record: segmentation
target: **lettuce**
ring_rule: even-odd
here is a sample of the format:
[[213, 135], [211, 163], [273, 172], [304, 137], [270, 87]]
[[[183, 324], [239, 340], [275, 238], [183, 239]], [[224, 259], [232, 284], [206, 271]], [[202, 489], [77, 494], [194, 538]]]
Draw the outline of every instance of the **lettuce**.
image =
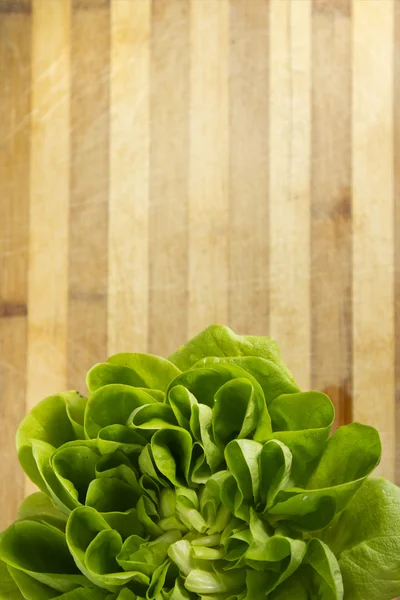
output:
[[327, 395], [316, 391], [302, 392], [282, 362], [275, 342], [268, 337], [240, 336], [223, 326], [210, 326], [167, 359], [145, 354], [119, 354], [92, 368], [87, 375], [88, 399], [71, 390], [42, 400], [21, 423], [16, 437], [20, 465], [40, 490], [23, 501], [16, 521], [0, 535], [0, 600], [145, 600], [390, 600], [400, 594], [400, 489], [384, 479], [368, 478], [380, 461], [381, 445], [376, 429], [355, 422], [331, 432], [335, 411]]

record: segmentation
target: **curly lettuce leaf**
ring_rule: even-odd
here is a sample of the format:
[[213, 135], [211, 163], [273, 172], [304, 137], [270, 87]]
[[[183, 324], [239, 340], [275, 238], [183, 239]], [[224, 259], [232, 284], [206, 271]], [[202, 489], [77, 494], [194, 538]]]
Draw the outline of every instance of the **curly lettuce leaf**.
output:
[[382, 449], [379, 434], [375, 428], [355, 422], [338, 428], [328, 440], [318, 465], [308, 481], [307, 489], [316, 489], [337, 486], [351, 482], [362, 481], [378, 466], [381, 457]]
[[292, 376], [287, 368], [281, 360], [279, 349], [277, 343], [273, 338], [266, 336], [248, 336], [235, 334], [230, 328], [222, 325], [215, 324], [208, 327], [190, 340], [169, 357], [170, 361], [183, 371], [190, 369], [196, 362], [203, 358], [210, 357], [228, 357], [253, 356], [260, 357], [273, 362], [281, 367], [293, 381]]
[[58, 448], [68, 441], [79, 439], [84, 439], [83, 424], [83, 418], [87, 400], [76, 391], [69, 391], [46, 398], [37, 404], [23, 420], [18, 428], [16, 440], [19, 462], [28, 476], [41, 490], [46, 491], [46, 487], [33, 455], [32, 442], [37, 440], [46, 443], [54, 448]]
[[36, 492], [26, 497], [19, 506], [18, 513], [18, 519], [23, 520], [28, 519], [37, 521], [57, 527], [64, 532], [65, 530], [67, 519], [66, 515], [55, 506], [48, 495], [42, 492]]
[[311, 476], [306, 488], [288, 488], [279, 492], [276, 498], [276, 504], [268, 510], [270, 515], [277, 515], [279, 519], [287, 519], [301, 530], [306, 531], [316, 531], [325, 527], [330, 523], [336, 514], [341, 512], [350, 501], [367, 477], [375, 468], [379, 462], [381, 455], [381, 446], [378, 432], [374, 428], [354, 423], [339, 428], [331, 437], [326, 445], [317, 467]]
[[192, 569], [186, 579], [185, 584], [186, 589], [201, 596], [231, 593], [236, 593], [245, 586], [246, 578], [246, 574], [245, 570], [230, 571], [229, 573], [212, 571], [201, 569]]
[[151, 442], [151, 447], [155, 465], [162, 474], [175, 486], [185, 486], [189, 481], [189, 472], [191, 460], [192, 444], [192, 440], [190, 434], [186, 431], [178, 427], [171, 427], [160, 429], [153, 435]]
[[245, 370], [257, 380], [263, 391], [267, 406], [277, 397], [283, 394], [289, 394], [299, 392], [300, 390], [286, 370], [282, 365], [258, 356], [236, 356], [234, 357], [206, 357], [195, 363], [195, 365], [191, 368], [210, 367], [217, 364], [235, 364]]
[[165, 392], [169, 384], [174, 378], [180, 374], [180, 369], [168, 360], [151, 354], [131, 353], [122, 353], [109, 357], [106, 363], [100, 363], [92, 367], [87, 374], [87, 387], [91, 393], [105, 385], [117, 383], [124, 384], [138, 388], [145, 388]]
[[[238, 434], [246, 432], [247, 437], [252, 437], [258, 441], [265, 441], [270, 435], [272, 431], [270, 415], [267, 408], [263, 391], [260, 385], [253, 375], [241, 367], [233, 363], [226, 362], [222, 363], [215, 363], [211, 368], [203, 365], [185, 372], [172, 381], [167, 391], [166, 402], [176, 406], [175, 396], [169, 401], [175, 387], [185, 388], [189, 391], [191, 396], [185, 400], [182, 395], [181, 404], [185, 411], [185, 417], [190, 420], [190, 415], [196, 403], [205, 405], [212, 409], [216, 408], [213, 418], [215, 419], [219, 410], [218, 403], [219, 398], [223, 401], [230, 396], [234, 396], [231, 404], [238, 404], [238, 408], [242, 406], [243, 420]], [[231, 428], [230, 436], [233, 440], [234, 432]], [[193, 433], [195, 437], [197, 433], [195, 429]], [[251, 385], [246, 383], [247, 379]]]
[[0, 558], [7, 565], [25, 573], [40, 583], [61, 592], [71, 591], [80, 586], [85, 586], [86, 578], [80, 573], [67, 547], [65, 536], [59, 529], [50, 525], [31, 520], [17, 521], [4, 531], [0, 537]]
[[20, 591], [7, 567], [6, 563], [0, 560], [0, 600], [23, 600], [23, 597]]
[[343, 600], [344, 589], [342, 577], [338, 561], [328, 546], [319, 540], [315, 538], [309, 542], [304, 563], [310, 590], [314, 596], [323, 600]]
[[238, 336], [226, 327], [215, 325], [202, 332], [168, 359], [142, 354], [119, 354], [92, 368], [88, 375], [89, 400], [75, 392], [62, 393], [40, 402], [22, 423], [17, 438], [18, 453], [26, 471], [42, 491], [27, 498], [21, 505], [17, 521], [0, 535], [0, 597], [15, 600], [210, 600], [379, 600], [390, 600], [399, 592], [399, 489], [382, 480], [366, 480], [380, 460], [381, 446], [376, 430], [356, 423], [339, 429], [329, 438], [335, 411], [329, 398], [320, 392], [301, 392], [282, 362], [275, 342], [268, 337]]
[[313, 539], [308, 544], [307, 551], [302, 563], [297, 570], [268, 596], [268, 600], [309, 600], [313, 599], [326, 600], [342, 600], [345, 598], [342, 578], [337, 560], [328, 547], [319, 540]]
[[107, 522], [95, 509], [88, 507], [81, 507], [74, 510], [71, 514], [67, 524], [66, 537], [69, 550], [79, 570], [94, 584], [111, 592], [118, 592], [121, 587], [133, 581], [143, 585], [149, 585], [149, 578], [139, 573], [124, 572], [117, 562], [116, 557], [122, 548], [123, 542], [119, 533], [111, 528]]
[[124, 426], [128, 424], [128, 420], [133, 411], [139, 407], [158, 402], [155, 398], [145, 390], [118, 383], [112, 383], [99, 388], [90, 395], [86, 411], [84, 424], [86, 437], [95, 439], [102, 429], [109, 426], [122, 425]]
[[285, 394], [278, 397], [267, 407], [271, 418], [273, 432], [270, 437], [280, 441], [288, 447], [292, 455], [291, 478], [294, 484], [302, 486], [307, 482], [317, 463], [325, 447], [334, 419], [334, 408], [329, 398], [323, 393], [311, 391], [291, 394]]
[[278, 440], [272, 439], [265, 443], [262, 448], [259, 459], [260, 481], [260, 502], [266, 512], [272, 506], [279, 491], [287, 487], [290, 481], [292, 461], [292, 455], [288, 447]]
[[366, 480], [352, 500], [331, 526], [323, 533], [322, 538], [337, 556], [344, 583], [345, 599], [358, 600], [391, 600], [400, 594], [400, 534], [398, 529], [400, 521], [400, 489], [392, 483], [382, 478], [372, 478]]
[[[12, 576], [14, 581], [20, 592], [22, 597], [27, 600], [48, 600], [56, 597], [60, 597], [60, 593], [52, 587], [42, 583], [30, 576], [25, 572], [9, 566], [9, 571]], [[76, 588], [80, 590], [85, 588]], [[65, 597], [65, 594], [61, 595]]]

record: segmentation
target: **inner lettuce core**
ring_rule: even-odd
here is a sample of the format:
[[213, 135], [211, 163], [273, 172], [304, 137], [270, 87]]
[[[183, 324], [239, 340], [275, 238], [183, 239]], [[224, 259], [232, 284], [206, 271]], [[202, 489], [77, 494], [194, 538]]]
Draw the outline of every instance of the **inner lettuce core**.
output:
[[23, 470], [40, 490], [22, 501], [16, 521], [0, 534], [0, 600], [102, 600], [391, 600], [400, 594], [400, 489], [386, 479], [369, 477], [381, 459], [381, 443], [376, 429], [356, 422], [340, 427], [331, 433], [335, 409], [326, 394], [316, 391], [302, 392], [282, 361], [275, 341], [268, 337], [242, 336], [219, 324], [206, 329], [166, 359], [150, 354], [120, 353], [91, 368], [87, 375], [88, 399], [76, 391], [63, 392], [40, 401], [25, 418], [17, 431], [17, 451]]

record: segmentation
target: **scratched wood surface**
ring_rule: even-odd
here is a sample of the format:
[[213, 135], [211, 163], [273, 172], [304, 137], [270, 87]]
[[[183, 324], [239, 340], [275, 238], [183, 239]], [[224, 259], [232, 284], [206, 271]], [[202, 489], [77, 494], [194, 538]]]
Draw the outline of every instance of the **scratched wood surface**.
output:
[[400, 321], [400, 0], [0, 0], [0, 479], [14, 484], [0, 486], [0, 529], [12, 520], [18, 503], [29, 488], [17, 464], [13, 434], [24, 413], [45, 395], [66, 389], [84, 390], [84, 374], [91, 365], [118, 351], [149, 351], [166, 355], [210, 322], [224, 322], [240, 333], [273, 335], [302, 387], [326, 390], [336, 405], [336, 425], [355, 419], [375, 425], [381, 433], [384, 450], [379, 472], [400, 483], [400, 396]]

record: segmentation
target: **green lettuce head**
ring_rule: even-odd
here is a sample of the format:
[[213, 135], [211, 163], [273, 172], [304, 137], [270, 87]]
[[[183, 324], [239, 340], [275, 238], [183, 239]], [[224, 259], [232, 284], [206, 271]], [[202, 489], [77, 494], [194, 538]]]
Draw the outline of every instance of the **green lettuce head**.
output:
[[35, 600], [142, 600], [390, 600], [400, 593], [400, 489], [384, 479], [366, 479], [380, 461], [381, 445], [377, 431], [371, 427], [355, 423], [341, 427], [330, 436], [335, 411], [329, 397], [319, 392], [301, 392], [280, 358], [276, 343], [268, 337], [238, 336], [224, 326], [210, 326], [167, 359], [145, 354], [119, 354], [92, 368], [87, 375], [88, 399], [74, 391], [58, 394], [41, 401], [22, 422], [17, 435], [18, 456], [25, 472], [40, 489], [21, 504], [17, 520], [0, 535], [0, 598]]

